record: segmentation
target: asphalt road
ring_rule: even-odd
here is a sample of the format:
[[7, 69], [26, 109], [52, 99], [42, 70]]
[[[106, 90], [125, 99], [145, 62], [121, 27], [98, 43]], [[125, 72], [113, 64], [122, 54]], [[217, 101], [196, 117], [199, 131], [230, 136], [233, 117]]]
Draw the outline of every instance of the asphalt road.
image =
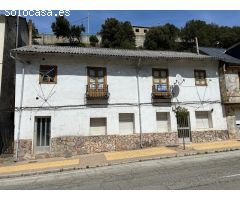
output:
[[35, 176], [6, 179], [0, 179], [0, 189], [102, 189], [127, 189], [125, 190], [134, 189], [200, 189], [240, 189], [240, 151], [211, 154], [174, 158], [156, 160], [140, 162], [104, 167], [72, 171]]

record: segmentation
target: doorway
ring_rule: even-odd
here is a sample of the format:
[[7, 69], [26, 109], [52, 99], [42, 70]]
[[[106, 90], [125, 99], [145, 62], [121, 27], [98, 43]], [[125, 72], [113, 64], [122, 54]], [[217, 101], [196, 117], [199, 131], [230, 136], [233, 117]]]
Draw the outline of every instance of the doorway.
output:
[[191, 142], [192, 138], [191, 139], [190, 117], [189, 112], [186, 116], [182, 117], [177, 117], [177, 127], [179, 143], [185, 143], [183, 142], [187, 143]]

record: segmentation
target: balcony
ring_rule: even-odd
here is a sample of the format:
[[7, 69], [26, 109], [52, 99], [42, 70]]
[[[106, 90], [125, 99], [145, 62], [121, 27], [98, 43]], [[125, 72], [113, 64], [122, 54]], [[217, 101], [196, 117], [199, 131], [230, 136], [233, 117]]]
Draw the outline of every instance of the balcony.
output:
[[108, 89], [108, 85], [95, 85], [91, 84], [93, 85], [87, 85], [86, 88], [86, 98], [90, 100], [95, 99], [108, 99], [110, 94], [109, 95]]
[[170, 99], [171, 97], [171, 90], [169, 85], [165, 84], [156, 84], [152, 86], [152, 98], [155, 99]]

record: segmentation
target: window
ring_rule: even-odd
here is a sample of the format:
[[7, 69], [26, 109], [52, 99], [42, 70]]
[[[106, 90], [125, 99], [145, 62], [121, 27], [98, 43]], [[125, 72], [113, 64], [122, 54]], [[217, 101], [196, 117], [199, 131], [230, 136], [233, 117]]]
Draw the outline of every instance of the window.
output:
[[206, 71], [204, 70], [196, 70], [194, 71], [195, 79], [195, 85], [199, 86], [203, 86], [207, 85], [206, 78]]
[[167, 92], [168, 90], [168, 70], [166, 69], [153, 69], [153, 82], [154, 88], [156, 92]]
[[49, 84], [53, 83], [51, 84], [57, 83], [57, 66], [47, 65], [42, 65], [40, 66], [39, 77], [39, 83], [42, 84]]
[[90, 118], [90, 135], [105, 135], [106, 133], [107, 124], [106, 122], [106, 118]]
[[123, 134], [133, 134], [134, 132], [134, 114], [132, 113], [120, 113], [119, 116], [119, 132]]
[[144, 33], [147, 33], [149, 31], [146, 29], [144, 29]]
[[138, 27], [136, 30], [135, 28], [135, 32], [139, 32], [139, 31]]
[[211, 112], [205, 111], [197, 111], [195, 112], [196, 120], [196, 128], [199, 129], [205, 129], [212, 128], [212, 121]]
[[240, 128], [240, 112], [238, 111], [235, 112], [235, 117], [236, 127]]
[[170, 113], [168, 112], [157, 112], [156, 114], [157, 128], [157, 132], [169, 132], [170, 130]]
[[51, 126], [51, 117], [36, 117], [35, 124], [36, 122], [36, 147], [48, 147], [50, 144]]
[[88, 67], [88, 83], [89, 89], [104, 89], [104, 86], [106, 86], [106, 69], [104, 68], [98, 68]]

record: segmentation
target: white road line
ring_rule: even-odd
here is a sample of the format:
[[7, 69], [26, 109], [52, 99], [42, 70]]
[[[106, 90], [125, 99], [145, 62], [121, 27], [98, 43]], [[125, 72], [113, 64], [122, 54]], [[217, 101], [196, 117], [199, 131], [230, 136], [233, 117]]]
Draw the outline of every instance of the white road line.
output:
[[240, 174], [232, 174], [234, 175], [223, 176], [223, 178], [228, 178], [233, 177], [240, 176]]

